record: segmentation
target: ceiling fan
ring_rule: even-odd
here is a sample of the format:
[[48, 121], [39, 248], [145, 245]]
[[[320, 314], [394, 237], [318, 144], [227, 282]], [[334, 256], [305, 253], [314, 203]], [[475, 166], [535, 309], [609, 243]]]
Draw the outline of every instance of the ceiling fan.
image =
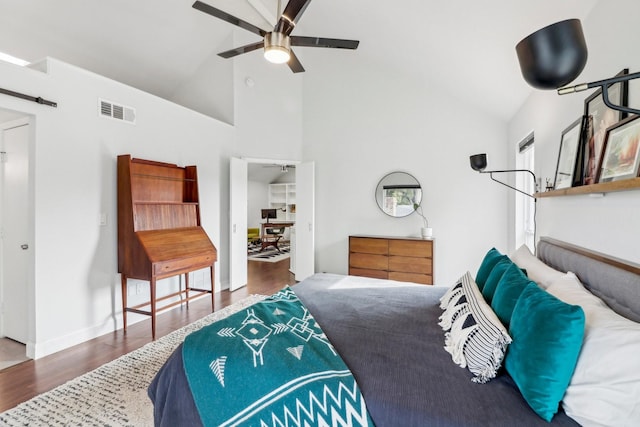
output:
[[272, 63], [287, 63], [290, 69], [295, 73], [304, 72], [305, 70], [291, 48], [293, 46], [350, 49], [356, 49], [360, 41], [314, 37], [292, 36], [291, 33], [311, 0], [290, 0], [276, 24], [273, 31], [269, 32], [220, 10], [198, 0], [193, 4], [193, 8], [218, 18], [263, 37], [263, 41], [249, 44], [217, 54], [224, 58], [230, 58], [259, 49], [264, 47], [264, 57]]
[[279, 168], [281, 173], [285, 173], [289, 172], [289, 169], [295, 169], [297, 165], [293, 164], [266, 164], [268, 165], [263, 165], [264, 168]]

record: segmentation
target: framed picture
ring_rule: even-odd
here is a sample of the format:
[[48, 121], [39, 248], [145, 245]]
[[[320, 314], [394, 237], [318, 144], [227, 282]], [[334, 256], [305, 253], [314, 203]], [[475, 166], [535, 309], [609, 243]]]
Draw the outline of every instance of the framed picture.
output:
[[633, 115], [609, 128], [606, 132], [603, 152], [598, 170], [598, 182], [607, 182], [639, 177], [640, 171], [640, 120], [638, 115]]
[[583, 118], [581, 117], [569, 125], [562, 133], [554, 183], [554, 189], [571, 188], [574, 174], [578, 148], [579, 147]]
[[[585, 100], [585, 104], [584, 115], [591, 118], [591, 126], [587, 128], [584, 150], [584, 165], [583, 184], [588, 185], [596, 182], [597, 169], [600, 161], [606, 130], [626, 117], [626, 113], [614, 110], [605, 105], [602, 95], [602, 89], [600, 88]], [[627, 106], [628, 102], [628, 82], [621, 82], [610, 86], [608, 90], [609, 100], [616, 105]], [[628, 74], [629, 69], [624, 69], [617, 74], [617, 76]]]

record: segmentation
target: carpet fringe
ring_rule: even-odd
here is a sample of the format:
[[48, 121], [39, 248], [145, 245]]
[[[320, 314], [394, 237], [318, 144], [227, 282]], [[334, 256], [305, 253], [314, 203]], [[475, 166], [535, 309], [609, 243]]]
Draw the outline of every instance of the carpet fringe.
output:
[[264, 299], [265, 295], [250, 295], [240, 301], [204, 317], [136, 350], [122, 356], [47, 392], [43, 393], [0, 414], [0, 425], [9, 427], [18, 426], [67, 426], [71, 425], [94, 426], [153, 426], [153, 405], [147, 395], [147, 389], [153, 378], [171, 354], [188, 334], [205, 326], [239, 311]]

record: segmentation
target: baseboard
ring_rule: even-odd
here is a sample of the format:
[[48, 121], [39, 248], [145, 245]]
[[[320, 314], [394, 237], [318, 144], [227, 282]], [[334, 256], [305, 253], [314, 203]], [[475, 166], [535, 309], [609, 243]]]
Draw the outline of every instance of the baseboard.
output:
[[[114, 325], [110, 322], [107, 324], [103, 324], [83, 329], [66, 335], [42, 342], [33, 344], [33, 356], [29, 356], [35, 359], [39, 359], [65, 349], [92, 339], [104, 334], [114, 331]], [[29, 353], [29, 346], [27, 350]]]
[[[107, 322], [80, 330], [69, 334], [39, 343], [27, 343], [27, 356], [33, 359], [38, 359], [69, 348], [109, 333], [113, 333], [115, 330], [122, 329], [123, 325], [121, 312], [116, 318], [115, 325], [111, 319]], [[129, 326], [150, 318], [148, 316], [140, 315], [133, 313], [129, 313], [127, 317], [127, 325]]]
[[[95, 325], [63, 336], [39, 343], [28, 342], [26, 347], [27, 357], [34, 359], [38, 359], [66, 349], [123, 328], [122, 313], [116, 314], [115, 323], [110, 316], [109, 320], [99, 325]], [[127, 323], [128, 327], [142, 321], [149, 319], [149, 316], [133, 313], [128, 313], [127, 318]], [[194, 301], [204, 298], [210, 298], [210, 294], [203, 294], [193, 300]], [[181, 306], [177, 305], [169, 310], [177, 309]]]

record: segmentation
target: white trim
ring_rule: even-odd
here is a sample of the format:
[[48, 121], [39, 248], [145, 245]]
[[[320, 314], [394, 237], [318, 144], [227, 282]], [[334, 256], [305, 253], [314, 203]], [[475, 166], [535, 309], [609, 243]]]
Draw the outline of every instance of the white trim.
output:
[[275, 159], [261, 158], [239, 157], [244, 160], [248, 163], [263, 164], [288, 165], [296, 165], [302, 162], [298, 160], [289, 160]]

